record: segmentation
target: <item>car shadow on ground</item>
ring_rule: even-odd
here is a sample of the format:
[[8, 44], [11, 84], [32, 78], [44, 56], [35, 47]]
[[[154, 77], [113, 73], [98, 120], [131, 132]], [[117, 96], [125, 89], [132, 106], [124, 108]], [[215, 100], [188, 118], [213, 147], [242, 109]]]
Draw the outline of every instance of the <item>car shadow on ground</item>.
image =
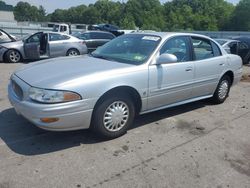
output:
[[[84, 144], [94, 144], [103, 142], [108, 141], [101, 138], [89, 130], [85, 130], [65, 132], [51, 132], [40, 129], [26, 120], [22, 117], [17, 115], [14, 109], [10, 107], [10, 109], [5, 110], [0, 113], [0, 137], [3, 141], [3, 143], [0, 142], [0, 147], [5, 144], [13, 151], [18, 154], [24, 155], [28, 156], [35, 155], [45, 154], [62, 150], [70, 148]], [[197, 109], [202, 108], [208, 105], [212, 105], [207, 101], [201, 101], [192, 103], [155, 112], [139, 116], [136, 118], [134, 123], [130, 130], [146, 125], [153, 122], [160, 121], [160, 120], [178, 115]], [[153, 126], [153, 124], [149, 126]]]

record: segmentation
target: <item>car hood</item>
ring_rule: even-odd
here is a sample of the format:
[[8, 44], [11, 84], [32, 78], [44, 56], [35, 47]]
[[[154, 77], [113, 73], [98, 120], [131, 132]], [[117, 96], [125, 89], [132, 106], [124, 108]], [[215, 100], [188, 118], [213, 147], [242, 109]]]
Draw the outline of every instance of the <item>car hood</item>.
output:
[[40, 61], [36, 63], [32, 63], [27, 65], [25, 65], [15, 72], [16, 77], [17, 76], [28, 84], [34, 87], [44, 88], [51, 89], [62, 89], [63, 84], [81, 78], [88, 77], [84, 80], [88, 81], [90, 79], [100, 77], [111, 72], [116, 74], [120, 74], [122, 72], [116, 70], [124, 70], [127, 68], [137, 66], [133, 65], [115, 62], [92, 57], [85, 55], [86, 56], [56, 58], [54, 59]]
[[19, 40], [21, 41], [16, 41], [4, 43], [1, 43], [1, 47], [2, 46], [6, 48], [13, 48], [18, 47], [23, 45], [23, 41]]

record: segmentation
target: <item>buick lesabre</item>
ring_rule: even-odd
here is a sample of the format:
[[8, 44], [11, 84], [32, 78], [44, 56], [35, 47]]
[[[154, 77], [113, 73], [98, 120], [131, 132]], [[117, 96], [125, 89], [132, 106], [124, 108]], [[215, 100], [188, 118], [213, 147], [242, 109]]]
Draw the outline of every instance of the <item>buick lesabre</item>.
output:
[[224, 49], [215, 41], [205, 36], [193, 34], [179, 33], [158, 33], [136, 33], [123, 35], [107, 43], [89, 55], [67, 58], [61, 58], [41, 61], [33, 64], [26, 65], [12, 74], [8, 88], [9, 100], [18, 113], [39, 127], [47, 130], [62, 131], [91, 128], [101, 135], [109, 138], [113, 138], [124, 135], [133, 122], [135, 116], [203, 99], [210, 98], [216, 103], [223, 103], [228, 96], [231, 87], [240, 80], [242, 73], [242, 61], [239, 56], [226, 53]]

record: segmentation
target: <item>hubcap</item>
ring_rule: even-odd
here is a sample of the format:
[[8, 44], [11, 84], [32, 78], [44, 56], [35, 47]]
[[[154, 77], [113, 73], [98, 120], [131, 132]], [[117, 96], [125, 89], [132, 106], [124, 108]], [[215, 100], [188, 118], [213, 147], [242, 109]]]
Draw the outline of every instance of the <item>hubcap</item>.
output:
[[121, 101], [117, 101], [113, 103], [106, 109], [106, 110], [104, 114], [103, 121], [104, 126], [108, 131], [115, 132], [121, 130], [126, 124], [128, 120], [129, 116], [129, 109], [126, 103], [125, 103]]
[[69, 52], [69, 56], [77, 56], [79, 54], [75, 51], [73, 50]]
[[15, 51], [11, 51], [10, 56], [10, 60], [15, 63], [20, 61], [20, 57], [21, 58], [19, 53]]
[[227, 80], [225, 80], [221, 82], [218, 93], [220, 99], [224, 99], [227, 95], [229, 87], [229, 84]]

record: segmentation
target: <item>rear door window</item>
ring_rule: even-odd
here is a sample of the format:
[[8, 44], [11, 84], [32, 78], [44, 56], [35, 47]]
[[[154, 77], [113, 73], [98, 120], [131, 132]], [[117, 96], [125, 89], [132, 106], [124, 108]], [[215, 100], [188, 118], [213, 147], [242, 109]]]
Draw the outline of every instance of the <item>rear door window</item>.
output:
[[107, 33], [100, 33], [101, 40], [102, 39], [109, 39], [111, 40], [115, 37], [111, 34]]
[[[220, 52], [220, 51], [217, 46], [217, 49], [216, 48], [215, 43], [213, 46], [213, 44], [210, 40], [203, 38], [196, 37], [192, 37], [192, 43], [194, 51], [194, 56], [195, 60], [201, 60], [215, 57], [216, 55], [217, 57]], [[214, 50], [216, 51], [217, 50], [217, 52], [214, 53]], [[214, 46], [214, 49], [213, 48]]]
[[49, 40], [51, 41], [55, 41], [66, 40], [70, 39], [70, 37], [66, 35], [56, 34], [54, 33], [50, 33], [49, 36]]

